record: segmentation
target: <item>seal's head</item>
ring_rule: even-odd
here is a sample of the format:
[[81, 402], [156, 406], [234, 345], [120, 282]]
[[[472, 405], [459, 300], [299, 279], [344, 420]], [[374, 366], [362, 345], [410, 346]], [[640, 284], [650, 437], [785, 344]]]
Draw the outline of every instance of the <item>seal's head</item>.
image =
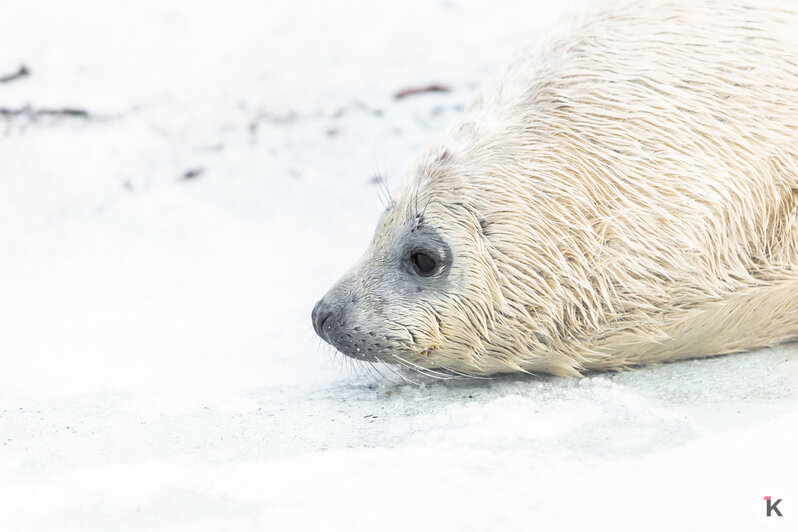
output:
[[469, 186], [470, 179], [453, 162], [447, 151], [439, 150], [421, 158], [378, 224], [373, 240], [364, 255], [328, 292], [315, 306], [312, 317], [315, 330], [320, 337], [346, 355], [360, 360], [393, 363], [416, 369], [447, 369], [457, 373], [482, 374], [519, 369], [507, 353], [518, 347], [502, 340], [497, 324], [502, 318], [497, 313], [505, 301], [500, 286], [500, 274], [488, 248], [490, 244], [485, 234], [486, 222], [479, 213], [479, 187]]

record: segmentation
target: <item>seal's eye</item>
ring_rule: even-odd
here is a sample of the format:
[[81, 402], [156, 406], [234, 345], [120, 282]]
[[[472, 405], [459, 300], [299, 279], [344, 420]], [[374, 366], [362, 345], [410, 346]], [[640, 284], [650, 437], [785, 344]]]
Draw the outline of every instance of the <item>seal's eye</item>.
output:
[[411, 261], [416, 272], [417, 273], [422, 276], [431, 276], [436, 269], [437, 265], [435, 260], [428, 255], [422, 252], [414, 252], [411, 256]]

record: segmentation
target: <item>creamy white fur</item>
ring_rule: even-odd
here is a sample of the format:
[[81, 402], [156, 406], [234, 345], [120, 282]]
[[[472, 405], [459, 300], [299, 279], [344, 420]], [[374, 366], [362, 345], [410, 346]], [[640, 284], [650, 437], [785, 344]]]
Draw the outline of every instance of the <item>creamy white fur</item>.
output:
[[[372, 251], [423, 208], [425, 220], [442, 234], [454, 252], [449, 291], [430, 295], [423, 305], [405, 306], [388, 319], [407, 331], [401, 362], [479, 374], [520, 370], [573, 376], [589, 369], [619, 369], [645, 363], [721, 354], [775, 344], [798, 336], [798, 236], [796, 191], [798, 187], [798, 12], [794, 4], [754, 0], [742, 2], [613, 2], [559, 26], [540, 43], [520, 50], [497, 78], [486, 86], [453, 127], [413, 164], [397, 194], [397, 204], [376, 234]], [[381, 359], [398, 361], [387, 352]]]

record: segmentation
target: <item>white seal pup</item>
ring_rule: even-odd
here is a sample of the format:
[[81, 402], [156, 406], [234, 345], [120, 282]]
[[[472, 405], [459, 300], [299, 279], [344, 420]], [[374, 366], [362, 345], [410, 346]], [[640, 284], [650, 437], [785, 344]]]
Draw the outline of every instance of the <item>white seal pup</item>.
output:
[[466, 109], [459, 120], [411, 166], [364, 255], [323, 298], [312, 312], [315, 332], [341, 352], [355, 358], [477, 375], [522, 371], [576, 376], [587, 370], [616, 370], [642, 364], [743, 351], [787, 341], [798, 336], [798, 15], [795, 4], [752, 0], [739, 2], [614, 2], [559, 27], [537, 45], [523, 48]]

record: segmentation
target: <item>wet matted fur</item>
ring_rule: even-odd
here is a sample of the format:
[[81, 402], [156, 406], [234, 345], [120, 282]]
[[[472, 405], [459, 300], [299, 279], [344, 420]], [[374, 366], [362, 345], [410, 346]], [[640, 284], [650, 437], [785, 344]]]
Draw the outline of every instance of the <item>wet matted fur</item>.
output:
[[[317, 332], [340, 351], [355, 358], [472, 374], [525, 371], [574, 376], [591, 369], [613, 370], [648, 363], [728, 353], [775, 344], [798, 337], [798, 12], [794, 3], [753, 1], [610, 3], [563, 23], [537, 44], [521, 49], [496, 79], [485, 86], [456, 123], [410, 167], [364, 256], [328, 293], [313, 312]], [[432, 272], [419, 273], [419, 260], [420, 253], [433, 261]]]

